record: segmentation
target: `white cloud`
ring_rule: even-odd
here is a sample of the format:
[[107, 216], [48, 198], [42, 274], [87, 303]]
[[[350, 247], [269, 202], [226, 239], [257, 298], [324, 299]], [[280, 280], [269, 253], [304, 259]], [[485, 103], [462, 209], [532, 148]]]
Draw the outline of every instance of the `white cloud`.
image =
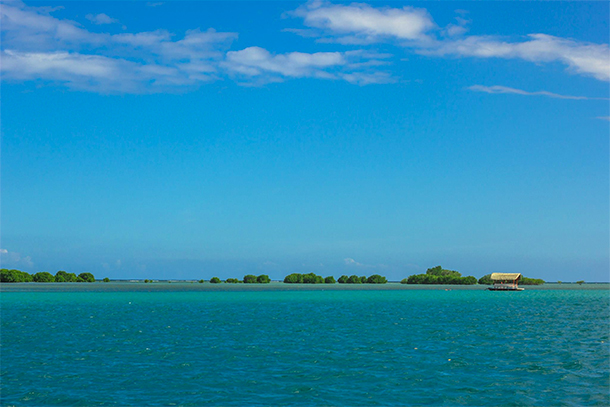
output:
[[600, 117], [596, 117], [596, 118], [601, 120], [610, 121], [610, 116], [598, 116]]
[[224, 52], [237, 35], [233, 33], [221, 33], [211, 29], [204, 31], [197, 29], [187, 31], [183, 38], [174, 40], [172, 34], [164, 30], [121, 34], [93, 33], [81, 28], [74, 21], [58, 19], [48, 14], [49, 9], [27, 7], [20, 3], [11, 3], [11, 5], [3, 4], [0, 10], [2, 21], [2, 79], [17, 81], [40, 81], [64, 84], [70, 88], [105, 93], [144, 93], [170, 91], [185, 87], [194, 87], [218, 77], [218, 63], [224, 58]]
[[[227, 52], [226, 60], [223, 66], [235, 75], [248, 78], [256, 78], [262, 83], [281, 81], [285, 78], [291, 78], [312, 77], [322, 79], [343, 79], [351, 83], [363, 85], [375, 83], [387, 83], [391, 81], [389, 74], [379, 73], [371, 73], [367, 71], [368, 67], [376, 65], [369, 63], [374, 60], [368, 58], [376, 55], [359, 52], [325, 52], [311, 53], [293, 52], [282, 54], [272, 54], [268, 50], [258, 47], [250, 47], [243, 50]], [[360, 63], [364, 58], [367, 63]], [[365, 69], [359, 72], [358, 69]]]
[[471, 36], [463, 39], [440, 42], [431, 47], [418, 50], [420, 54], [436, 56], [459, 56], [485, 58], [521, 59], [535, 63], [552, 62], [560, 62], [566, 65], [571, 72], [593, 77], [599, 80], [610, 81], [610, 51], [607, 44], [597, 44], [585, 43], [543, 34], [530, 34], [527, 41], [513, 42], [502, 41], [494, 37]]
[[590, 97], [580, 96], [575, 96], [563, 95], [550, 92], [546, 91], [540, 91], [530, 92], [519, 89], [502, 86], [498, 85], [490, 86], [474, 85], [467, 88], [472, 91], [489, 93], [492, 94], [515, 94], [529, 96], [545, 96], [553, 98], [575, 100], [610, 100], [607, 98]]
[[98, 14], [88, 14], [84, 17], [93, 23], [93, 24], [100, 25], [119, 23], [120, 22], [116, 19], [112, 18], [106, 14], [105, 13], [102, 13]]
[[326, 68], [336, 66], [345, 65], [346, 61], [342, 54], [338, 52], [323, 52], [310, 54], [306, 53], [296, 52], [274, 55], [265, 49], [258, 47], [250, 47], [240, 51], [229, 51], [226, 58], [227, 64], [230, 69], [247, 76], [257, 76], [266, 73], [278, 74], [282, 76], [297, 77], [314, 76]]
[[[303, 19], [305, 25], [314, 29], [321, 35], [334, 35], [336, 41], [344, 43], [364, 43], [378, 41], [386, 36], [404, 40], [423, 40], [426, 36], [426, 32], [435, 27], [433, 20], [426, 10], [409, 7], [397, 8], [375, 8], [363, 3], [353, 3], [349, 5], [332, 4], [325, 1], [312, 1], [297, 9], [289, 14]], [[308, 35], [305, 31], [300, 33]]]
[[462, 10], [457, 10], [456, 23], [442, 28], [437, 27], [426, 10], [407, 7], [400, 8], [376, 7], [359, 3], [344, 5], [320, 1], [313, 1], [297, 9], [289, 14], [303, 19], [304, 24], [310, 29], [288, 29], [304, 37], [315, 37], [322, 42], [337, 42], [345, 44], [368, 43], [389, 43], [410, 48], [422, 55], [442, 57], [452, 56], [461, 57], [519, 59], [537, 63], [546, 63], [557, 62], [567, 65], [569, 72], [591, 77], [604, 81], [610, 81], [610, 52], [607, 44], [594, 44], [537, 33], [528, 35], [525, 41], [507, 41], [497, 37], [485, 36], [464, 36], [471, 21], [463, 17], [467, 14]]
[[156, 7], [160, 6], [164, 4], [163, 2], [148, 2], [145, 4], [149, 7]]

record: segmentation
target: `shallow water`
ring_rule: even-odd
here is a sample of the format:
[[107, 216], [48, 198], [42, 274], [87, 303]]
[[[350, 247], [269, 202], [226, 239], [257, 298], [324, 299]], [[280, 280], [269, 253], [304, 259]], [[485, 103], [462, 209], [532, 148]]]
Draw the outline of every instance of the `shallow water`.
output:
[[224, 288], [204, 289], [199, 285], [161, 284], [140, 292], [142, 285], [128, 285], [53, 285], [45, 289], [42, 285], [32, 284], [1, 288], [2, 321], [1, 340], [2, 405], [330, 405], [345, 406], [368, 405], [610, 405], [610, 299], [608, 286], [502, 293], [471, 289], [393, 289], [376, 290], [315, 289], [266, 289]]

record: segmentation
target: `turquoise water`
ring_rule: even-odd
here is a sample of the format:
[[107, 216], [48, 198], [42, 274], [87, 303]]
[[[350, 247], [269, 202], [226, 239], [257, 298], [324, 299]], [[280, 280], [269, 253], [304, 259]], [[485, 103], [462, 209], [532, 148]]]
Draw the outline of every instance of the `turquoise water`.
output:
[[574, 405], [610, 405], [609, 293], [608, 289], [569, 290], [527, 290], [522, 292], [500, 293], [477, 290], [265, 290], [181, 290], [167, 283], [151, 292], [125, 289], [116, 292], [116, 284], [85, 291], [64, 284], [60, 292], [50, 289], [37, 292], [2, 290], [1, 404], [22, 406], [91, 405], [324, 405], [348, 406], [369, 405]]

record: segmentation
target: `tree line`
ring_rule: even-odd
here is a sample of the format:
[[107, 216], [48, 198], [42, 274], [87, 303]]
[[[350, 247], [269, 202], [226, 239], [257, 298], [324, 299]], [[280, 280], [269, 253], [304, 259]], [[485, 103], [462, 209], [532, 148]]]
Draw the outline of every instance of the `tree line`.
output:
[[6, 283], [17, 282], [42, 282], [46, 283], [53, 282], [95, 282], [95, 278], [93, 274], [88, 272], [81, 273], [77, 276], [75, 273], [71, 273], [61, 270], [54, 275], [48, 272], [38, 272], [34, 274], [30, 274], [26, 272], [14, 269], [0, 269], [0, 282]]
[[[463, 277], [458, 271], [443, 269], [440, 265], [429, 269], [423, 274], [416, 274], [402, 280], [401, 284], [433, 284], [456, 285], [472, 285], [476, 284], [487, 285], [492, 285], [491, 275], [487, 274], [478, 280], [472, 276]], [[93, 273], [85, 272], [78, 275], [61, 270], [54, 275], [48, 272], [40, 272], [33, 274], [13, 269], [0, 269], [0, 283], [23, 282], [96, 282]], [[383, 284], [387, 283], [386, 277], [376, 274], [369, 276], [343, 275], [336, 280], [333, 276], [323, 277], [312, 272], [307, 274], [291, 273], [282, 280], [285, 284]], [[264, 274], [256, 276], [248, 273], [243, 279], [227, 278], [224, 283], [235, 284], [267, 284], [271, 282], [270, 276]], [[518, 284], [525, 285], [537, 285], [544, 284], [545, 280], [523, 277]], [[219, 277], [212, 277], [208, 283], [217, 284], [224, 282]], [[109, 282], [109, 278], [104, 278], [103, 282]], [[153, 280], [144, 280], [145, 284]], [[206, 280], [199, 280], [203, 284]]]

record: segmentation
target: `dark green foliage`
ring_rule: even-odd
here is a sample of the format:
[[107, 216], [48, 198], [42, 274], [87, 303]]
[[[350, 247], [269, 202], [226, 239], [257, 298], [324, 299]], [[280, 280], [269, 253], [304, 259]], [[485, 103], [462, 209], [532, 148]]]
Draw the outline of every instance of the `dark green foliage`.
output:
[[303, 274], [303, 283], [308, 284], [320, 284], [324, 283], [324, 278], [321, 276], [317, 275], [314, 273]]
[[363, 284], [367, 283], [367, 277], [365, 276], [361, 276], [360, 279], [361, 283]]
[[227, 283], [236, 284], [240, 282], [238, 279], [234, 278], [227, 278], [225, 282]]
[[257, 278], [257, 283], [261, 284], [265, 284], [270, 283], [271, 280], [270, 279], [268, 275], [259, 275]]
[[545, 281], [541, 279], [536, 279], [524, 277], [523, 276], [519, 282], [520, 285], [541, 285], [545, 283]]
[[110, 282], [110, 279], [107, 277], [106, 276], [103, 280], [103, 282]]
[[[522, 276], [523, 277], [519, 280], [518, 284], [523, 285], [540, 285], [545, 283], [545, 281], [541, 279], [535, 279], [529, 278]], [[495, 283], [494, 282], [491, 278], [491, 274], [487, 274], [478, 280], [478, 284], [487, 285], [492, 285]]]
[[0, 282], [8, 283], [13, 282], [33, 282], [33, 277], [29, 273], [20, 271], [15, 269], [0, 269]]
[[485, 285], [493, 285], [493, 280], [491, 280], [491, 274], [486, 274], [488, 275], [485, 275], [478, 280], [478, 284]]
[[468, 285], [477, 284], [477, 279], [471, 276], [466, 277], [462, 277], [460, 273], [456, 271], [443, 269], [440, 265], [436, 267], [427, 269], [426, 274], [413, 275], [408, 277], [406, 283], [409, 284], [437, 284], [460, 285]]
[[409, 279], [405, 278], [401, 280], [400, 283], [403, 284], [408, 284], [408, 280]]
[[347, 275], [343, 275], [338, 279], [338, 283], [343, 284], [348, 283], [349, 277]]
[[303, 283], [303, 275], [299, 273], [293, 273], [285, 277], [284, 282], [285, 283], [296, 284]]
[[243, 282], [246, 283], [252, 284], [253, 283], [257, 283], [257, 277], [254, 275], [247, 275], [243, 277]]
[[301, 283], [306, 284], [321, 284], [325, 282], [324, 278], [314, 273], [303, 274], [297, 273], [293, 273], [285, 277], [284, 283], [299, 284]]
[[216, 284], [221, 283], [221, 281], [218, 277], [214, 277], [210, 279], [210, 283]]
[[329, 276], [325, 278], [324, 281], [327, 284], [332, 284], [336, 283], [336, 281], [334, 277], [333, 276]]
[[576, 282], [577, 284], [581, 285], [586, 282], [584, 280], [580, 280]]
[[202, 279], [197, 282], [203, 284], [204, 282], [204, 280]]
[[54, 282], [54, 277], [51, 273], [45, 272], [39, 272], [33, 275], [33, 281], [36, 282]]
[[367, 279], [366, 283], [371, 284], [383, 284], [387, 283], [387, 279], [383, 276], [375, 274], [376, 275], [372, 275]]
[[95, 282], [95, 278], [93, 274], [88, 272], [80, 273], [78, 277], [82, 279], [85, 282]]
[[361, 278], [356, 275], [353, 275], [349, 277], [347, 281], [348, 284], [362, 284], [362, 282]]
[[56, 273], [55, 278], [55, 282], [77, 282], [77, 276], [73, 273], [68, 273], [65, 271], [61, 270]]
[[146, 280], [145, 278], [144, 283], [148, 283], [151, 281], [147, 279]]

